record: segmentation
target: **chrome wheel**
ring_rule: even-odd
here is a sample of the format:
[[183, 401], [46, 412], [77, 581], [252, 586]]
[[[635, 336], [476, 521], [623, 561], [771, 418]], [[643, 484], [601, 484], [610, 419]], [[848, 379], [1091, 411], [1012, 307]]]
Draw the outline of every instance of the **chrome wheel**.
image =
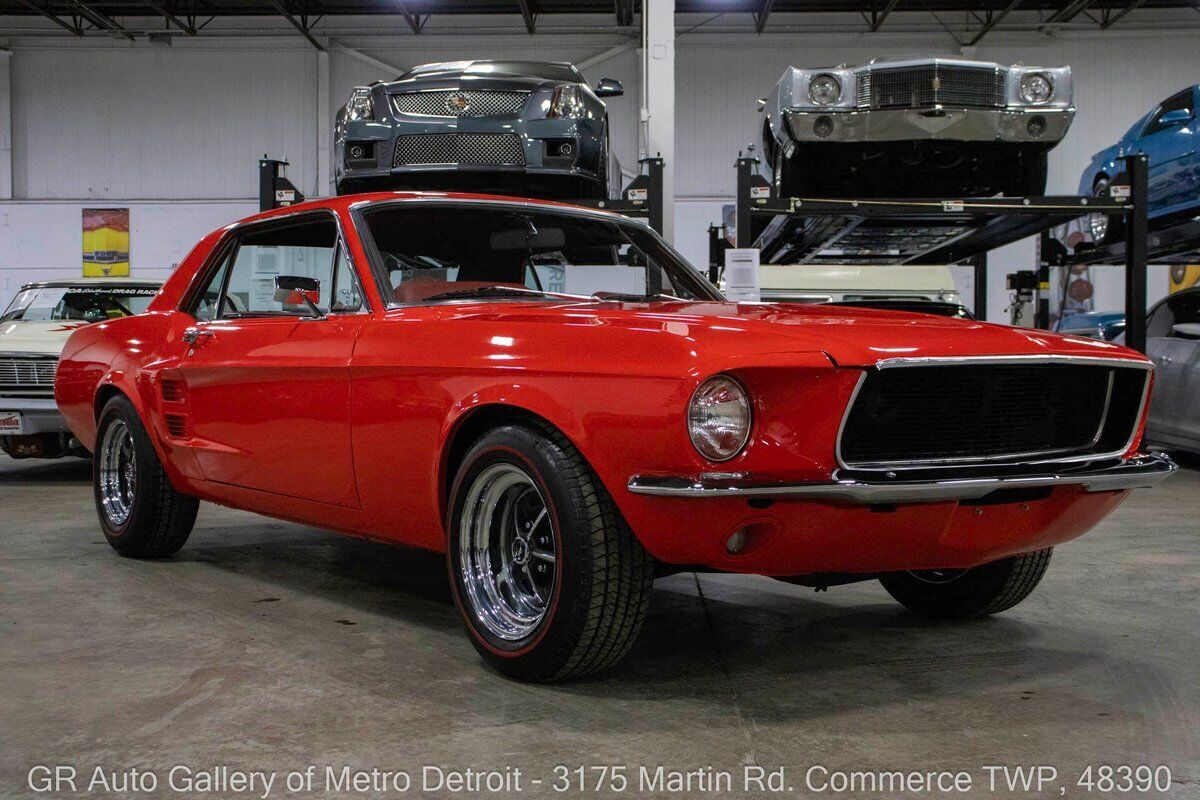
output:
[[116, 419], [105, 429], [99, 450], [99, 491], [103, 512], [109, 524], [115, 528], [123, 526], [130, 517], [134, 501], [137, 472], [137, 463], [131, 429], [124, 420]]
[[557, 551], [553, 529], [546, 503], [533, 479], [522, 469], [512, 464], [500, 463], [486, 468], [475, 478], [466, 494], [459, 523], [457, 542], [463, 586], [472, 613], [491, 634], [505, 641], [518, 641], [530, 635], [544, 621], [556, 580]]

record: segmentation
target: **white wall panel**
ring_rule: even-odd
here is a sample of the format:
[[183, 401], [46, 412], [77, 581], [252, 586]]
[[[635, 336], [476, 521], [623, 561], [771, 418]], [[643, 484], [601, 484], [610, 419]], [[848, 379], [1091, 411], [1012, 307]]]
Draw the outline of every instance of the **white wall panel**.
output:
[[0, 204], [0, 309], [6, 306], [21, 284], [37, 280], [74, 279], [82, 276], [82, 209], [86, 207], [129, 206], [131, 231], [131, 278], [165, 278], [202, 236], [224, 225], [253, 213], [258, 209], [256, 200], [252, 202], [124, 203], [49, 203], [16, 202]]
[[299, 186], [315, 184], [316, 57], [312, 49], [156, 48], [146, 47], [53, 47], [17, 48], [12, 60], [13, 95], [14, 193], [17, 198], [243, 198], [257, 196], [256, 160], [265, 152], [292, 157]]

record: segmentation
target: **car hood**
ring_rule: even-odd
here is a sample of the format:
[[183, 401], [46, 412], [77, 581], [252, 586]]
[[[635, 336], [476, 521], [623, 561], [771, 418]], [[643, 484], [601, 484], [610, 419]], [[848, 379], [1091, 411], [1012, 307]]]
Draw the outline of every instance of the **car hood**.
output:
[[18, 321], [0, 323], [0, 353], [15, 353], [59, 356], [73, 330], [89, 325], [82, 321], [63, 320], [55, 321]]
[[621, 303], [545, 305], [496, 303], [476, 305], [479, 316], [503, 323], [540, 322], [562, 325], [564, 311], [570, 314], [572, 323], [655, 330], [682, 340], [697, 359], [714, 361], [718, 367], [752, 366], [757, 358], [765, 365], [783, 365], [789, 354], [822, 353], [839, 366], [867, 367], [885, 359], [1009, 355], [1036, 355], [1143, 358], [1140, 354], [1108, 342], [1036, 330], [904, 312], [816, 305], [716, 302], [666, 303]]
[[434, 75], [420, 76], [388, 82], [381, 86], [386, 93], [395, 93], [438, 89], [445, 90], [464, 90], [473, 89], [488, 90], [533, 91], [542, 86], [557, 83], [549, 79], [529, 76], [465, 74], [461, 71], [440, 71]]

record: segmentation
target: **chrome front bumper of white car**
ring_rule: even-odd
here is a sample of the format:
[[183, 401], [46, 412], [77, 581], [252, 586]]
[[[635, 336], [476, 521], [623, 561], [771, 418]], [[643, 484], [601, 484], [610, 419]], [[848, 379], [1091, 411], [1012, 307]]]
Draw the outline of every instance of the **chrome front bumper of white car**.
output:
[[[0, 417], [13, 412], [20, 415], [21, 425], [20, 435], [26, 435], [48, 433], [69, 433], [70, 429], [58, 408], [54, 398], [13, 397], [0, 394]], [[1, 431], [0, 435], [6, 435]]]
[[839, 478], [825, 482], [793, 483], [785, 484], [756, 482], [744, 477], [698, 478], [635, 475], [628, 481], [628, 490], [633, 493], [653, 496], [702, 498], [725, 497], [784, 499], [831, 502], [855, 505], [882, 505], [977, 500], [1000, 490], [1052, 488], [1058, 486], [1079, 486], [1089, 493], [1153, 487], [1179, 469], [1171, 457], [1156, 453], [1143, 455], [1096, 467], [1080, 468], [1062, 472], [992, 477], [950, 478], [926, 480]]
[[797, 142], [880, 142], [934, 140], [1055, 144], [1065, 136], [1075, 113], [1075, 108], [987, 109], [970, 109], [934, 107], [917, 109], [839, 110], [792, 109], [785, 112], [791, 137]]

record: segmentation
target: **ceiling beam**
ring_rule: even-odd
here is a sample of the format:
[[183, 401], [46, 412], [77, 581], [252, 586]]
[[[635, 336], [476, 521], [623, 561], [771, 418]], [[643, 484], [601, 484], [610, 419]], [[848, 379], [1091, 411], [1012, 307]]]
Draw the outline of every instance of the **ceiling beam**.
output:
[[1021, 0], [1010, 0], [1009, 4], [999, 11], [992, 14], [991, 17], [979, 32], [968, 42], [967, 46], [973, 46], [977, 44], [1007, 16], [1012, 11], [1020, 5]]
[[96, 25], [130, 41], [134, 41], [135, 37], [122, 26], [110, 17], [91, 8], [80, 0], [69, 0], [70, 5], [76, 8], [81, 14]]
[[760, 34], [764, 31], [767, 20], [774, 4], [774, 0], [761, 0], [759, 10], [754, 14], [754, 18], [756, 33]]
[[280, 0], [268, 0], [271, 5], [299, 32], [308, 40], [311, 45], [319, 51], [324, 52], [326, 48], [312, 36], [310, 29], [292, 14], [283, 4]]
[[1045, 20], [1045, 24], [1049, 25], [1068, 22], [1091, 6], [1095, 0], [1074, 0], [1055, 12]]
[[881, 11], [872, 13], [873, 19], [870, 28], [871, 32], [878, 32], [886, 18], [895, 8], [898, 4], [899, 0], [887, 0], [886, 4]]
[[531, 7], [529, 0], [517, 0], [525, 25], [529, 34], [535, 33], [536, 20], [536, 16]]
[[1110, 16], [1102, 23], [1101, 27], [1105, 29], [1109, 28], [1129, 13], [1144, 4], [1145, 0], [1132, 0], [1126, 6], [1114, 15]]
[[72, 24], [30, 0], [17, 0], [18, 2], [55, 23], [70, 32], [74, 35], [80, 37], [84, 36], [82, 28]]
[[198, 32], [194, 26], [184, 21], [173, 13], [169, 11], [156, 0], [142, 0], [149, 6], [170, 22], [174, 23], [177, 26], [189, 36], [197, 36]]
[[404, 0], [391, 0], [394, 5], [415, 34], [420, 34], [422, 30], [423, 25], [418, 15], [415, 14], [410, 11]]

